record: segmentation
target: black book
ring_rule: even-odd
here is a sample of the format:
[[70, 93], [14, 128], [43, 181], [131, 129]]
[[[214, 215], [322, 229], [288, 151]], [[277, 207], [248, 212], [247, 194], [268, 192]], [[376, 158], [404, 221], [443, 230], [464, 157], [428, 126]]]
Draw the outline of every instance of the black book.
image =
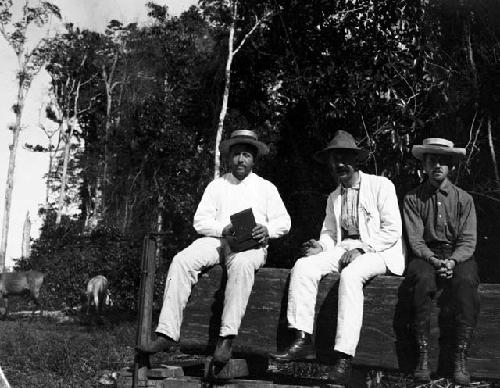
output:
[[228, 237], [228, 242], [233, 252], [238, 252], [256, 248], [260, 243], [252, 238], [252, 229], [256, 226], [255, 219], [252, 209], [249, 208], [230, 216], [231, 223], [233, 227], [233, 236]]

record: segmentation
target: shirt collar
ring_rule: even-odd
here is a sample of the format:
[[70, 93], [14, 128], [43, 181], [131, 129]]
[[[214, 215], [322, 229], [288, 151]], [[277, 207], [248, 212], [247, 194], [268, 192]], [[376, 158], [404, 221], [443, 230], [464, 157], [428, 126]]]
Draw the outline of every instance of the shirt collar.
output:
[[435, 188], [427, 179], [426, 184], [426, 189], [429, 193], [430, 194], [437, 194], [438, 191], [442, 194], [447, 196], [449, 193], [451, 183], [447, 178], [439, 188]]
[[245, 184], [250, 181], [254, 179], [253, 178], [255, 174], [252, 172], [250, 172], [248, 176], [242, 180], [237, 179], [230, 171], [229, 175], [229, 179], [231, 183], [238, 184]]

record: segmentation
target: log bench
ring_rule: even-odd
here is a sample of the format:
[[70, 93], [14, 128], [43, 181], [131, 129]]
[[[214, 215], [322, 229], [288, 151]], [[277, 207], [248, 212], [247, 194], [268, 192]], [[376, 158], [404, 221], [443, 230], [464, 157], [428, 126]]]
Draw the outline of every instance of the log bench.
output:
[[[379, 276], [368, 283], [365, 288], [364, 322], [356, 355], [353, 361], [356, 366], [410, 372], [415, 366], [415, 344], [409, 329], [411, 310], [410, 295], [403, 277]], [[284, 349], [292, 340], [290, 332], [287, 328], [286, 313], [289, 270], [264, 268], [258, 271], [240, 331], [234, 342], [234, 353], [266, 357], [268, 353]], [[181, 333], [180, 345], [182, 352], [210, 354], [214, 349], [219, 330], [225, 284], [225, 274], [221, 267], [216, 266], [202, 276], [194, 288], [185, 312]], [[469, 369], [474, 378], [500, 379], [500, 285], [490, 284], [480, 284], [481, 311], [469, 357]], [[321, 281], [316, 303], [315, 340], [319, 363], [328, 363], [332, 352], [336, 330], [338, 274], [330, 274]], [[454, 327], [447, 304], [440, 304], [448, 297], [443, 294], [437, 300], [433, 308], [430, 356], [432, 369], [442, 375], [450, 374], [452, 366]]]

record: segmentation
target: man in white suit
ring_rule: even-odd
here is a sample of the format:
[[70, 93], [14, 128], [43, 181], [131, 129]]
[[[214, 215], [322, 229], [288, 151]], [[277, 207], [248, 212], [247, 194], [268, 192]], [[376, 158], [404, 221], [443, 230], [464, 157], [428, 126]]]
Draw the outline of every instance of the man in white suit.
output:
[[[205, 190], [194, 217], [194, 228], [202, 236], [176, 255], [170, 265], [166, 280], [163, 303], [155, 339], [139, 347], [140, 352], [152, 354], [162, 351], [168, 351], [179, 341], [183, 313], [193, 286], [197, 283], [199, 274], [203, 269], [221, 263], [227, 270], [227, 281], [219, 337], [214, 354], [214, 362], [224, 364], [228, 362], [232, 353], [232, 343], [239, 329], [253, 285], [255, 272], [265, 264], [269, 239], [277, 238], [287, 233], [291, 225], [291, 220], [276, 187], [253, 172], [254, 163], [257, 157], [265, 154], [269, 151], [267, 145], [259, 141], [255, 132], [248, 130], [235, 130], [230, 138], [220, 143], [221, 154], [227, 158], [231, 171], [210, 183]], [[251, 232], [255, 245], [243, 247], [232, 244], [235, 233], [230, 216], [250, 208], [254, 215], [256, 225]]]
[[400, 276], [403, 272], [405, 263], [402, 242], [402, 223], [394, 186], [387, 178], [363, 173], [356, 167], [367, 159], [368, 152], [358, 147], [352, 135], [340, 129], [325, 149], [315, 154], [315, 159], [320, 162], [329, 164], [333, 175], [337, 177], [340, 184], [327, 198], [326, 213], [319, 240], [311, 240], [304, 244], [304, 257], [298, 260], [292, 270], [289, 290], [287, 315], [289, 326], [296, 330], [296, 339], [286, 351], [270, 356], [280, 361], [315, 358], [315, 352], [312, 341], [316, 297], [319, 283], [322, 277], [333, 272], [340, 272], [337, 329], [335, 344], [336, 361], [329, 373], [329, 379], [344, 384], [350, 376], [351, 360], [355, 353], [363, 320], [363, 286], [370, 278], [390, 272]]

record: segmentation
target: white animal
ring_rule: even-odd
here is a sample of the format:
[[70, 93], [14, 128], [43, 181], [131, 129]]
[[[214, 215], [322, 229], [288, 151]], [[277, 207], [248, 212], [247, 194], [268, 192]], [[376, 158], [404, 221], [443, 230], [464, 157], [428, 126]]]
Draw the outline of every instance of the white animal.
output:
[[2, 368], [0, 366], [0, 388], [11, 388], [11, 387], [8, 381], [3, 372]]
[[108, 286], [109, 283], [105, 276], [98, 275], [89, 280], [87, 285], [86, 296], [87, 297], [86, 310], [87, 315], [89, 314], [92, 301], [95, 309], [95, 311], [99, 314], [103, 313], [102, 312], [104, 305], [112, 305], [111, 301]]

